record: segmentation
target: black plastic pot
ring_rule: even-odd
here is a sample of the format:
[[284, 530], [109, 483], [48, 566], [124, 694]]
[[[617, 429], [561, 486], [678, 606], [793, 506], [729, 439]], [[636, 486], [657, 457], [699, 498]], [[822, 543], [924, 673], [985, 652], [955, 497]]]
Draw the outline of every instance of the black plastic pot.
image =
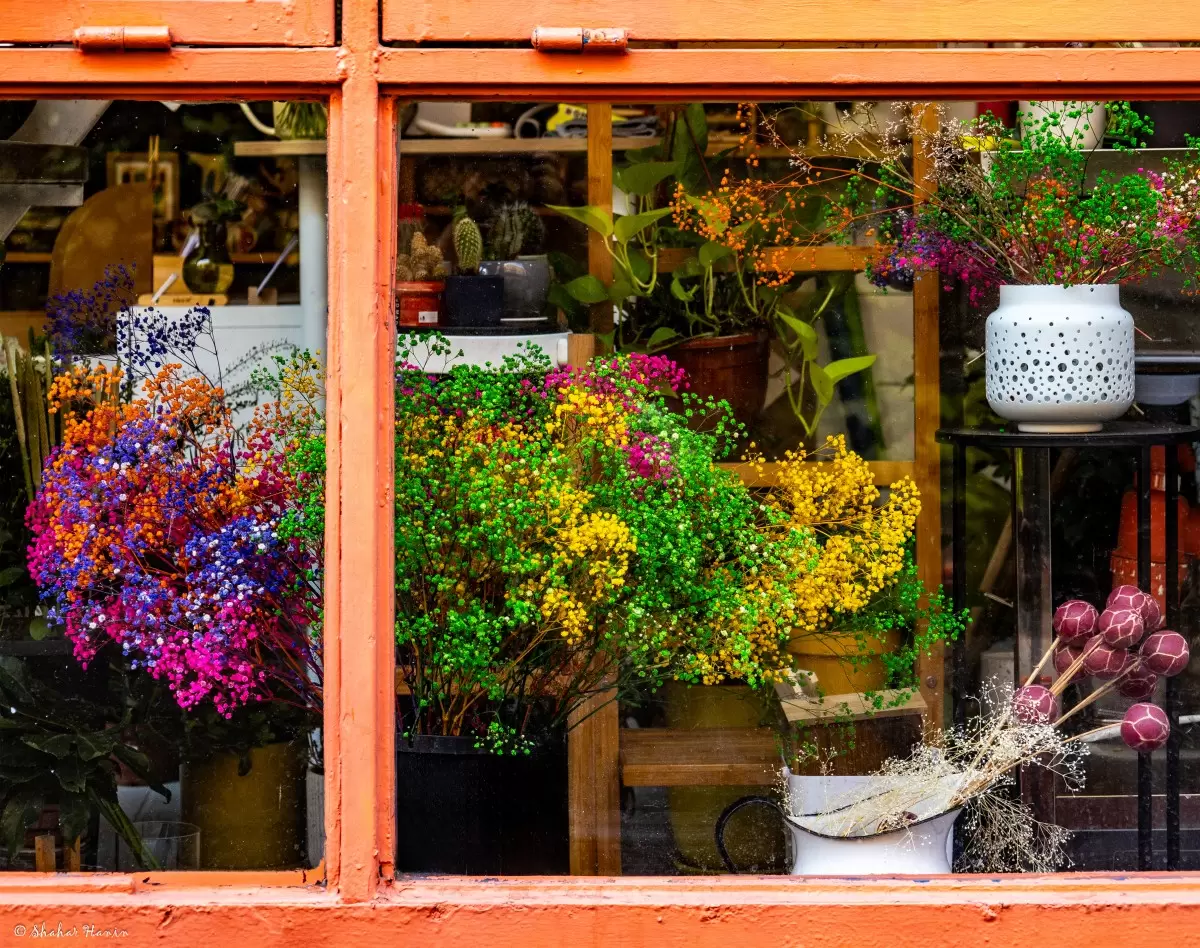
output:
[[446, 325], [450, 327], [477, 327], [498, 326], [504, 313], [504, 279], [498, 276], [456, 275], [445, 278], [444, 298]]
[[418, 736], [411, 745], [398, 735], [396, 761], [397, 807], [396, 869], [403, 872], [431, 872], [472, 875], [514, 875], [565, 874], [569, 872], [566, 741], [562, 736], [525, 756], [502, 756], [475, 749], [473, 737]]

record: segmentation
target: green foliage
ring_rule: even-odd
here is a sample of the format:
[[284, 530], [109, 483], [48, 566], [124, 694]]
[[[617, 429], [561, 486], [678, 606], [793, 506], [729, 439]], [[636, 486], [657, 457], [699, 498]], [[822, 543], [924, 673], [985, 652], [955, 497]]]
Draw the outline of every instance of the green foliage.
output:
[[[928, 591], [919, 577], [911, 546], [906, 552], [904, 565], [894, 582], [887, 586], [861, 611], [843, 616], [837, 624], [839, 631], [855, 633], [862, 656], [849, 661], [864, 662], [877, 658], [883, 661], [888, 671], [887, 688], [901, 691], [900, 704], [917, 688], [917, 663], [921, 655], [931, 653], [936, 647], [956, 641], [965, 631], [970, 616], [967, 608], [956, 614], [948, 597], [940, 586], [936, 591]], [[872, 647], [879, 635], [891, 632], [903, 632], [902, 644], [897, 651], [876, 655]], [[883, 698], [875, 694], [876, 707], [883, 707]]]
[[[787, 597], [751, 597], [746, 590], [756, 572], [774, 561], [778, 548], [764, 542], [763, 526], [777, 517], [732, 474], [715, 465], [736, 432], [723, 407], [684, 394], [685, 415], [669, 409], [660, 382], [641, 380], [627, 360], [599, 359], [581, 379], [551, 369], [544, 356], [531, 352], [494, 367], [458, 366], [442, 377], [431, 377], [419, 367], [451, 352], [445, 340], [433, 337], [400, 352], [397, 375], [395, 464], [396, 636], [398, 668], [413, 696], [403, 718], [407, 733], [474, 734], [482, 745], [510, 753], [567, 721], [571, 711], [610, 682], [624, 696], [636, 682], [654, 686], [669, 676], [702, 681], [708, 656], [726, 652], [744, 680], [764, 685], [768, 660], [753, 637], [736, 629], [775, 616], [783, 629]], [[669, 446], [669, 473], [650, 457]], [[642, 454], [634, 468], [625, 434]], [[707, 419], [704, 432], [687, 426], [699, 414]]]
[[527, 203], [523, 202], [503, 203], [493, 215], [488, 225], [487, 247], [489, 259], [502, 260], [514, 260], [523, 255], [540, 253], [545, 236], [545, 230], [541, 220]]
[[[913, 129], [930, 157], [934, 189], [915, 181], [906, 158], [893, 151], [859, 162], [834, 206], [842, 238], [849, 240], [869, 219], [879, 219], [878, 239], [896, 249], [870, 272], [882, 284], [898, 272], [938, 268], [945, 278], [967, 282], [974, 302], [991, 286], [999, 284], [1109, 284], [1136, 281], [1170, 269], [1183, 273], [1186, 286], [1196, 286], [1200, 263], [1200, 157], [1194, 140], [1178, 155], [1164, 158], [1162, 172], [1140, 169], [1124, 173], [1095, 167], [1094, 150], [1083, 147], [1092, 103], [1067, 102], [1062, 109], [1039, 109], [1019, 117], [1019, 133], [989, 114], [968, 125], [950, 122], [935, 132]], [[1115, 151], [1136, 154], [1154, 126], [1124, 102], [1107, 103], [1107, 140]]]
[[[21, 662], [0, 658], [0, 841], [11, 860], [22, 845], [26, 831], [36, 825], [49, 804], [57, 807], [62, 838], [69, 842], [85, 833], [92, 813], [97, 810], [122, 838], [143, 867], [153, 867], [133, 825], [117, 803], [117, 776], [120, 764], [147, 780], [148, 760], [129, 740], [134, 716], [134, 702], [123, 676], [114, 678], [114, 694], [107, 703], [60, 692], [32, 677]], [[164, 787], [154, 787], [165, 797], [169, 796]]]

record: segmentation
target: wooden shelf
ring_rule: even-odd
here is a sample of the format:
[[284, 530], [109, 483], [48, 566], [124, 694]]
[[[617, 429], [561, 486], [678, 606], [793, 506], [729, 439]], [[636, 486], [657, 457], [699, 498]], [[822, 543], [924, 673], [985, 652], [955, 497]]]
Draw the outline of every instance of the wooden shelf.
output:
[[[547, 153], [587, 153], [587, 137], [563, 138], [550, 136], [541, 138], [493, 138], [489, 139], [453, 138], [402, 138], [399, 144], [399, 155], [442, 155], [465, 154], [493, 155]], [[613, 138], [612, 150], [616, 152], [658, 145], [660, 139], [645, 137]]]
[[[260, 264], [269, 265], [273, 264], [278, 254], [277, 250], [264, 252], [254, 251], [247, 253], [234, 253], [230, 255], [232, 262], [236, 264]], [[17, 264], [50, 264], [52, 255], [48, 252], [10, 252], [5, 259], [4, 263]], [[291, 252], [284, 263], [291, 266], [297, 265], [299, 261], [298, 253]]]
[[[885, 246], [842, 246], [832, 245], [799, 248], [781, 247], [768, 250], [765, 255], [769, 265], [776, 270], [796, 272], [863, 271], [870, 262], [884, 256], [889, 248]], [[667, 248], [659, 252], [659, 268], [661, 272], [671, 272], [680, 266], [685, 260], [694, 255], [694, 251], [686, 248]]]
[[[407, 137], [399, 140], [400, 155], [442, 155], [465, 154], [492, 155], [543, 153], [587, 153], [587, 136], [571, 137], [546, 136], [539, 138], [466, 138]], [[284, 140], [265, 139], [234, 142], [234, 155], [241, 157], [320, 156], [326, 155], [326, 141], [307, 139]], [[734, 149], [730, 157], [746, 157], [751, 153], [760, 158], [787, 158], [796, 153], [793, 149], [761, 146], [755, 149], [739, 149], [737, 140], [711, 139], [706, 152], [711, 156]], [[662, 142], [659, 137], [613, 137], [612, 152], [657, 146]], [[871, 157], [874, 153], [871, 148], [851, 149], [851, 157]], [[823, 150], [802, 149], [804, 153], [816, 157], [829, 157]]]
[[279, 140], [272, 139], [240, 141], [234, 143], [234, 155], [240, 157], [284, 157], [307, 156], [325, 156], [327, 152], [327, 140], [305, 139]]
[[[755, 466], [747, 463], [737, 462], [733, 463], [720, 463], [720, 467], [736, 472], [749, 487], [772, 487], [777, 485], [780, 462], [764, 462], [761, 474]], [[876, 486], [888, 486], [906, 476], [914, 477], [915, 467], [913, 461], [890, 461], [885, 460], [867, 462], [874, 476]]]
[[[254, 251], [245, 253], [234, 253], [230, 254], [231, 261], [236, 264], [273, 265], [278, 256], [278, 251]], [[297, 266], [299, 262], [298, 252], [291, 252], [284, 262], [289, 266]]]
[[[427, 216], [451, 216], [454, 211], [453, 207], [446, 205], [422, 205], [423, 210]], [[535, 206], [530, 208], [534, 214], [538, 216], [551, 218], [556, 217], [562, 219], [562, 215], [543, 206]]]
[[52, 254], [49, 252], [27, 252], [13, 251], [8, 253], [4, 259], [4, 263], [15, 264], [47, 264], [51, 262]]
[[777, 782], [781, 763], [780, 749], [774, 732], [768, 728], [706, 729], [684, 730], [661, 728], [620, 728], [620, 755], [623, 786], [769, 786]]

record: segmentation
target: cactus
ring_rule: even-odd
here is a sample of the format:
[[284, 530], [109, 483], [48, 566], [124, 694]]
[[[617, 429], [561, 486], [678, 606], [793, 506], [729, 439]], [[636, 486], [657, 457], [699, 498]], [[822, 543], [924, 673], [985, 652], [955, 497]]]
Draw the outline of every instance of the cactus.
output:
[[482, 260], [482, 238], [480, 230], [475, 221], [463, 211], [456, 216], [453, 233], [453, 242], [460, 271], [464, 273], [476, 273]]
[[496, 212], [491, 221], [489, 231], [489, 255], [491, 259], [508, 260], [515, 259], [524, 253], [536, 253], [544, 238], [544, 226], [530, 206], [524, 202], [504, 203]]
[[429, 244], [421, 232], [413, 233], [408, 253], [397, 254], [396, 271], [396, 278], [398, 282], [428, 281], [438, 279], [446, 275], [446, 268], [441, 250], [435, 245]]

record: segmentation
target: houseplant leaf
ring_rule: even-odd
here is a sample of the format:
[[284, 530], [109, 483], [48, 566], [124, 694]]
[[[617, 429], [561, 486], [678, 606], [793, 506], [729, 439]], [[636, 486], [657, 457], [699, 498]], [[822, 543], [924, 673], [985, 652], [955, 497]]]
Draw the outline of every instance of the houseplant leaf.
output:
[[647, 342], [648, 349], [652, 351], [668, 347], [681, 337], [679, 333], [667, 327], [659, 327], [652, 333]]
[[683, 302], [691, 302], [699, 288], [698, 286], [692, 286], [690, 290], [684, 287], [679, 278], [678, 274], [675, 274], [671, 282], [670, 289], [673, 296], [677, 299]]
[[672, 213], [672, 207], [666, 207], [636, 214], [623, 216], [616, 220], [613, 231], [618, 241], [625, 243], [654, 223]]
[[871, 367], [877, 359], [875, 354], [848, 358], [829, 363], [824, 370], [833, 383]]
[[787, 313], [781, 311], [777, 314], [787, 327], [795, 334], [801, 345], [804, 359], [809, 360], [815, 359], [818, 351], [818, 338], [816, 332], [811, 325]]
[[724, 258], [732, 255], [731, 249], [724, 245], [713, 241], [709, 241], [700, 247], [698, 254], [699, 264], [706, 269], [712, 267], [715, 263]]
[[603, 302], [609, 298], [608, 291], [603, 282], [591, 274], [587, 274], [571, 281], [564, 286], [572, 298], [582, 303], [591, 304]]
[[809, 362], [809, 375], [815, 393], [821, 406], [828, 405], [832, 400], [834, 392], [834, 384], [825, 369], [815, 362]]
[[645, 196], [654, 190], [661, 182], [674, 175], [678, 165], [674, 162], [666, 162], [649, 161], [630, 165], [615, 170], [613, 174], [614, 182], [619, 189], [629, 194], [640, 196]]
[[23, 845], [26, 827], [33, 823], [39, 812], [39, 796], [32, 788], [18, 791], [9, 797], [0, 816], [0, 837], [11, 859]]
[[550, 210], [581, 223], [605, 237], [613, 235], [614, 227], [612, 217], [609, 213], [593, 206], [570, 206], [546, 205]]

